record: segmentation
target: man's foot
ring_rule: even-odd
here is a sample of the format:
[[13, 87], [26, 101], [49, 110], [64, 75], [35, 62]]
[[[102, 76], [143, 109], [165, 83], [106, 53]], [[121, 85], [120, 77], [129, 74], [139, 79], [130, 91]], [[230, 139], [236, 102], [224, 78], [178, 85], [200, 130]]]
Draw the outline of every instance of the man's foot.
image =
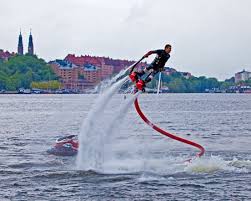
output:
[[136, 83], [136, 88], [139, 90], [143, 91], [144, 93], [145, 89], [145, 82], [142, 80], [138, 80]]
[[138, 81], [138, 77], [137, 72], [132, 72], [129, 76], [132, 82], [137, 82]]

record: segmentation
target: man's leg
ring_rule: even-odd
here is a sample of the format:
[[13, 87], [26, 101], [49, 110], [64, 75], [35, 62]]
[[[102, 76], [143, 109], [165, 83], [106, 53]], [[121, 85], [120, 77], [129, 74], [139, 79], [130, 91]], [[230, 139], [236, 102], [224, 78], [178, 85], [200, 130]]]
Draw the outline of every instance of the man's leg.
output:
[[151, 71], [145, 79], [145, 83], [146, 83], [150, 82], [153, 78], [158, 72], [158, 71], [153, 70], [152, 68]]
[[144, 70], [141, 70], [135, 73], [139, 76], [140, 77], [141, 77], [147, 73], [148, 72], [152, 70], [153, 68], [152, 64], [151, 66], [150, 64], [149, 66], [144, 68]]
[[148, 72], [148, 69], [146, 68], [143, 70], [137, 71], [136, 74], [140, 77], [144, 75], [144, 74]]
[[145, 71], [143, 70], [142, 70], [135, 72], [137, 75], [139, 77], [143, 76], [145, 73]]

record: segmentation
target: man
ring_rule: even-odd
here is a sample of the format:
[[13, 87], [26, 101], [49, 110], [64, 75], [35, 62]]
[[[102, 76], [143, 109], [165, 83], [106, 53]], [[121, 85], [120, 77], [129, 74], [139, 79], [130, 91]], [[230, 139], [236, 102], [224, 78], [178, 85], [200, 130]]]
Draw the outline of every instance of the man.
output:
[[[164, 67], [166, 63], [170, 57], [170, 54], [172, 47], [170, 44], [166, 44], [164, 49], [150, 51], [142, 57], [144, 58], [148, 58], [147, 57], [153, 54], [157, 54], [157, 55], [151, 64], [142, 71], [136, 72], [135, 72], [130, 76], [133, 81], [133, 78], [131, 77], [135, 76], [136, 84], [137, 88], [141, 90], [144, 88], [145, 83], [146, 83], [150, 82], [155, 75], [160, 72], [164, 70]], [[149, 72], [144, 81], [140, 80], [137, 79], [141, 77], [148, 72]]]

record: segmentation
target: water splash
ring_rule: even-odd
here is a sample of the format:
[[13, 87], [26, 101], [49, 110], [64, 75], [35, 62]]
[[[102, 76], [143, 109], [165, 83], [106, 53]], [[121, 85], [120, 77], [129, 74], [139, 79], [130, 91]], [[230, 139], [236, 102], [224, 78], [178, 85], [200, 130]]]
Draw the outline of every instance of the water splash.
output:
[[[111, 148], [112, 148], [114, 137], [116, 134], [117, 136], [120, 130], [122, 124], [123, 125], [124, 118], [126, 117], [127, 112], [128, 112], [131, 105], [133, 105], [133, 103], [140, 93], [141, 92], [139, 92], [134, 95], [130, 96], [132, 97], [127, 98], [127, 100], [121, 104], [119, 111], [114, 114], [112, 118], [106, 120], [106, 124], [107, 124], [105, 131], [104, 141], [104, 145], [110, 148], [104, 149], [104, 157], [106, 157], [106, 163], [107, 162], [113, 159], [115, 153], [113, 152]], [[110, 170], [104, 169], [104, 171], [108, 171]], [[103, 161], [103, 165], [104, 163], [105, 161]]]
[[128, 109], [133, 103], [140, 93], [141, 92], [138, 92], [134, 95], [133, 95], [130, 97], [123, 103], [122, 104], [119, 110], [113, 117], [110, 121], [107, 128], [105, 133], [110, 135], [107, 136], [107, 140], [110, 141], [110, 140], [114, 135], [116, 131], [117, 130], [118, 130], [120, 125], [121, 125], [128, 111]]
[[232, 161], [225, 160], [219, 156], [209, 156], [211, 157], [206, 157], [198, 158], [194, 160], [190, 163], [187, 163], [187, 165], [184, 170], [187, 172], [192, 173], [212, 173], [220, 171], [237, 172], [249, 172], [251, 168], [251, 161], [247, 160], [248, 161], [243, 160], [239, 160], [235, 158], [234, 157]]
[[229, 162], [229, 166], [230, 165], [237, 168], [245, 168], [250, 171], [251, 171], [251, 160], [240, 160], [235, 157], [234, 158], [233, 160]]
[[102, 164], [99, 163], [102, 161], [102, 151], [99, 146], [103, 144], [103, 140], [102, 136], [104, 136], [104, 131], [102, 125], [104, 118], [103, 114], [105, 109], [107, 105], [115, 94], [128, 78], [124, 76], [124, 78], [113, 84], [111, 87], [104, 91], [104, 93], [100, 94], [97, 100], [94, 104], [83, 124], [81, 130], [79, 137], [79, 149], [77, 159], [77, 167], [80, 169], [91, 169], [98, 170], [102, 169]]
[[147, 165], [143, 171], [142, 168], [142, 163], [144, 159], [138, 155], [123, 158], [111, 158], [104, 163], [104, 169], [103, 173], [112, 174], [123, 174], [140, 173], [140, 179], [152, 180], [156, 180], [163, 179], [163, 176], [172, 176], [178, 174], [196, 174], [194, 175], [203, 174], [214, 174], [218, 172], [224, 172], [247, 173], [251, 173], [251, 160], [239, 160], [234, 158], [231, 160], [225, 160], [219, 156], [212, 156], [200, 158], [194, 160], [190, 163], [184, 163], [185, 157], [177, 157], [171, 156], [160, 158], [153, 158], [150, 154], [147, 161]]

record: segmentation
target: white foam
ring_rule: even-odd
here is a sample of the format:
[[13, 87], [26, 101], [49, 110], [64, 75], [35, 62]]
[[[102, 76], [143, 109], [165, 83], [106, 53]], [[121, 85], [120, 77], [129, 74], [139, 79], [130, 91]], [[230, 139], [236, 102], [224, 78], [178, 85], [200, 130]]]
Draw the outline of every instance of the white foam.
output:
[[[123, 158], [115, 158], [105, 161], [103, 173], [113, 174], [130, 173], [142, 173], [139, 178], [139, 182], [154, 180], [162, 180], [164, 176], [169, 175], [173, 175], [181, 173], [194, 174], [213, 174], [217, 172], [226, 172], [247, 173], [251, 171], [251, 161], [247, 160], [238, 160], [234, 158], [233, 160], [225, 160], [218, 156], [213, 156], [198, 158], [190, 162], [184, 162], [184, 157], [175, 157], [171, 156], [163, 158], [153, 158], [149, 155], [148, 159], [146, 160], [139, 155], [129, 155], [129, 157]], [[143, 167], [143, 163], [147, 164]], [[173, 177], [170, 176], [169, 179]]]
[[125, 173], [132, 173], [143, 172], [143, 175], [162, 175], [175, 174], [180, 172], [184, 172], [184, 167], [186, 167], [185, 163], [183, 163], [184, 159], [179, 157], [175, 158], [176, 157], [158, 158], [151, 158], [151, 156], [149, 156], [148, 160], [143, 160], [142, 155], [138, 155], [137, 154], [133, 155], [129, 155], [129, 157], [123, 158], [121, 158], [117, 157], [107, 161], [104, 164], [104, 173], [114, 174]]
[[249, 161], [242, 161], [235, 158], [232, 159], [234, 160], [229, 161], [225, 160], [219, 156], [211, 156], [209, 157], [205, 157], [194, 159], [191, 163], [187, 163], [187, 167], [184, 169], [186, 172], [193, 173], [212, 173], [220, 171], [237, 172], [246, 172], [250, 171], [247, 169], [251, 167], [251, 162]]

